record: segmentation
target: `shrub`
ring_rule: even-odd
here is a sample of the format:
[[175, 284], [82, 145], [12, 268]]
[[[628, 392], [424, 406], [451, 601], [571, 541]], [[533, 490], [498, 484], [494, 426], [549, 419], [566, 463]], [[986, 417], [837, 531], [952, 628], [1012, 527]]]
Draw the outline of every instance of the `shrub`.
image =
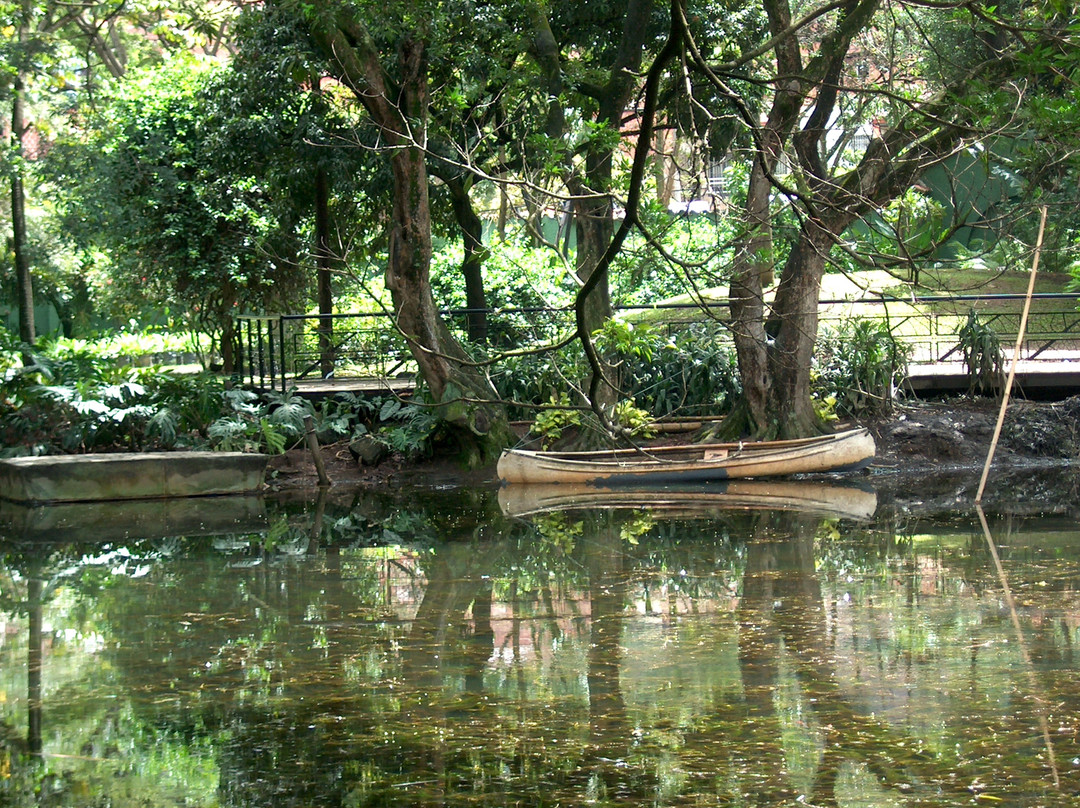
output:
[[429, 455], [434, 443], [438, 438], [443, 423], [433, 407], [427, 406], [420, 400], [414, 403], [391, 397], [386, 397], [377, 401], [377, 415], [378, 423], [372, 428], [372, 437], [394, 451], [412, 458]]
[[568, 395], [564, 393], [557, 398], [553, 395], [549, 402], [550, 406], [538, 413], [530, 431], [539, 437], [543, 448], [549, 448], [561, 438], [565, 429], [573, 427], [580, 427], [582, 423], [581, 411], [571, 408]]
[[[732, 352], [721, 343], [722, 336], [712, 324], [683, 324], [674, 336], [668, 337], [651, 327], [613, 319], [596, 335], [597, 348], [620, 362], [627, 396], [655, 419], [682, 413], [698, 415], [719, 414], [728, 410], [740, 392], [736, 362]], [[574, 344], [561, 350], [508, 358], [501, 363], [492, 380], [501, 397], [519, 404], [511, 407], [511, 417], [528, 419], [535, 415], [535, 407], [559, 401], [571, 391], [580, 387], [587, 371], [580, 345]]]
[[656, 419], [682, 413], [700, 415], [721, 414], [729, 410], [741, 391], [734, 353], [723, 345], [717, 326], [706, 323], [693, 323], [681, 327], [671, 338], [656, 337], [656, 347], [647, 355], [642, 355], [628, 361], [626, 377], [637, 405], [649, 411]]
[[887, 413], [891, 411], [895, 389], [905, 378], [909, 349], [892, 335], [886, 323], [873, 320], [852, 320], [835, 329], [823, 331], [817, 343], [817, 370], [814, 376], [814, 395], [825, 410], [834, 408], [838, 415], [861, 416]]
[[123, 367], [88, 345], [44, 345], [31, 351], [32, 364], [26, 367], [9, 367], [5, 372], [4, 394], [0, 401], [0, 435], [3, 455], [39, 454], [119, 449], [140, 450], [188, 445], [205, 441], [207, 426], [222, 413], [221, 382], [209, 374], [176, 375], [156, 367]]
[[976, 312], [971, 310], [966, 322], [959, 330], [957, 334], [969, 380], [968, 396], [973, 396], [979, 393], [994, 394], [1002, 388], [1004, 357], [998, 335], [986, 324], [981, 321]]

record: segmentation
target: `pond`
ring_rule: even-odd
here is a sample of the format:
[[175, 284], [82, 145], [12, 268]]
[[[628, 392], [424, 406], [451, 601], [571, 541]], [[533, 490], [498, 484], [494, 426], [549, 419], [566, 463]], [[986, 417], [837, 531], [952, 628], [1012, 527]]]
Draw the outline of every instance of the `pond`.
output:
[[184, 514], [132, 513], [128, 535], [116, 535], [94, 511], [8, 510], [0, 571], [0, 804], [16, 806], [717, 805], [746, 806], [1073, 805], [1080, 788], [1080, 526], [1067, 507], [995, 509], [922, 510], [833, 482], [790, 487], [730, 486], [722, 498], [699, 489], [652, 497], [511, 496], [491, 490], [331, 491], [331, 497], [245, 502], [233, 513]]

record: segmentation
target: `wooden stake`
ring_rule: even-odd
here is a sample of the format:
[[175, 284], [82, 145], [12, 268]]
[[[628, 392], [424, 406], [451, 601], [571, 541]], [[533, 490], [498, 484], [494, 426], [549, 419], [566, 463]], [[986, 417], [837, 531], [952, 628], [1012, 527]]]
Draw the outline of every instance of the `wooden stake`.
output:
[[304, 419], [308, 447], [312, 455], [319, 479], [320, 486], [328, 486], [332, 484], [330, 479], [326, 471], [324, 462], [320, 451], [317, 437], [314, 428], [313, 419], [309, 416], [305, 416]]
[[1028, 288], [1010, 368], [991, 444], [989, 449], [975, 499], [976, 505], [981, 502], [992, 461], [1000, 435], [1014, 380], [1029, 313], [1042, 246], [1047, 216], [1047, 206], [1043, 205], [1030, 276]]

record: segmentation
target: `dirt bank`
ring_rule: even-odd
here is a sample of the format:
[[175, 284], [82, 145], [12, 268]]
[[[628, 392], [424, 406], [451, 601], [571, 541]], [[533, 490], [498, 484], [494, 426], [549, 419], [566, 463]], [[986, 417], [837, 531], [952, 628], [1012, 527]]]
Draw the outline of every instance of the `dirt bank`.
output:
[[[867, 423], [877, 440], [878, 454], [874, 469], [879, 473], [891, 472], [920, 474], [952, 468], [983, 467], [1001, 406], [995, 400], [958, 398], [946, 401], [914, 402], [897, 407], [891, 417]], [[1008, 407], [994, 458], [995, 466], [1038, 465], [1055, 464], [1080, 459], [1080, 396], [1058, 402], [1036, 402], [1013, 400]]]

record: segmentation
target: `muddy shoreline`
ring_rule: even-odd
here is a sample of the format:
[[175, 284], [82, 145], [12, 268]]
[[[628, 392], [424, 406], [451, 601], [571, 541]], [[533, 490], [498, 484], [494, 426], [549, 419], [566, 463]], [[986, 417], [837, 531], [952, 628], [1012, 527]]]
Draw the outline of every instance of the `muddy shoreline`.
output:
[[[901, 511], [955, 510], [973, 504], [1000, 409], [996, 400], [958, 398], [949, 400], [913, 401], [898, 404], [890, 416], [862, 422], [875, 436], [878, 454], [870, 468], [854, 474], [822, 476], [874, 488], [882, 506]], [[1080, 516], [1080, 396], [1056, 402], [1036, 402], [1014, 399], [1008, 406], [982, 501], [987, 510], [1006, 507], [1011, 512], [1021, 511], [1067, 513]], [[359, 465], [345, 442], [321, 447], [321, 454], [334, 488], [496, 487], [494, 467], [465, 472], [451, 459], [430, 459], [412, 462], [394, 456], [373, 467]], [[297, 448], [271, 460], [267, 481], [270, 494], [318, 488], [318, 476], [308, 450]]]

